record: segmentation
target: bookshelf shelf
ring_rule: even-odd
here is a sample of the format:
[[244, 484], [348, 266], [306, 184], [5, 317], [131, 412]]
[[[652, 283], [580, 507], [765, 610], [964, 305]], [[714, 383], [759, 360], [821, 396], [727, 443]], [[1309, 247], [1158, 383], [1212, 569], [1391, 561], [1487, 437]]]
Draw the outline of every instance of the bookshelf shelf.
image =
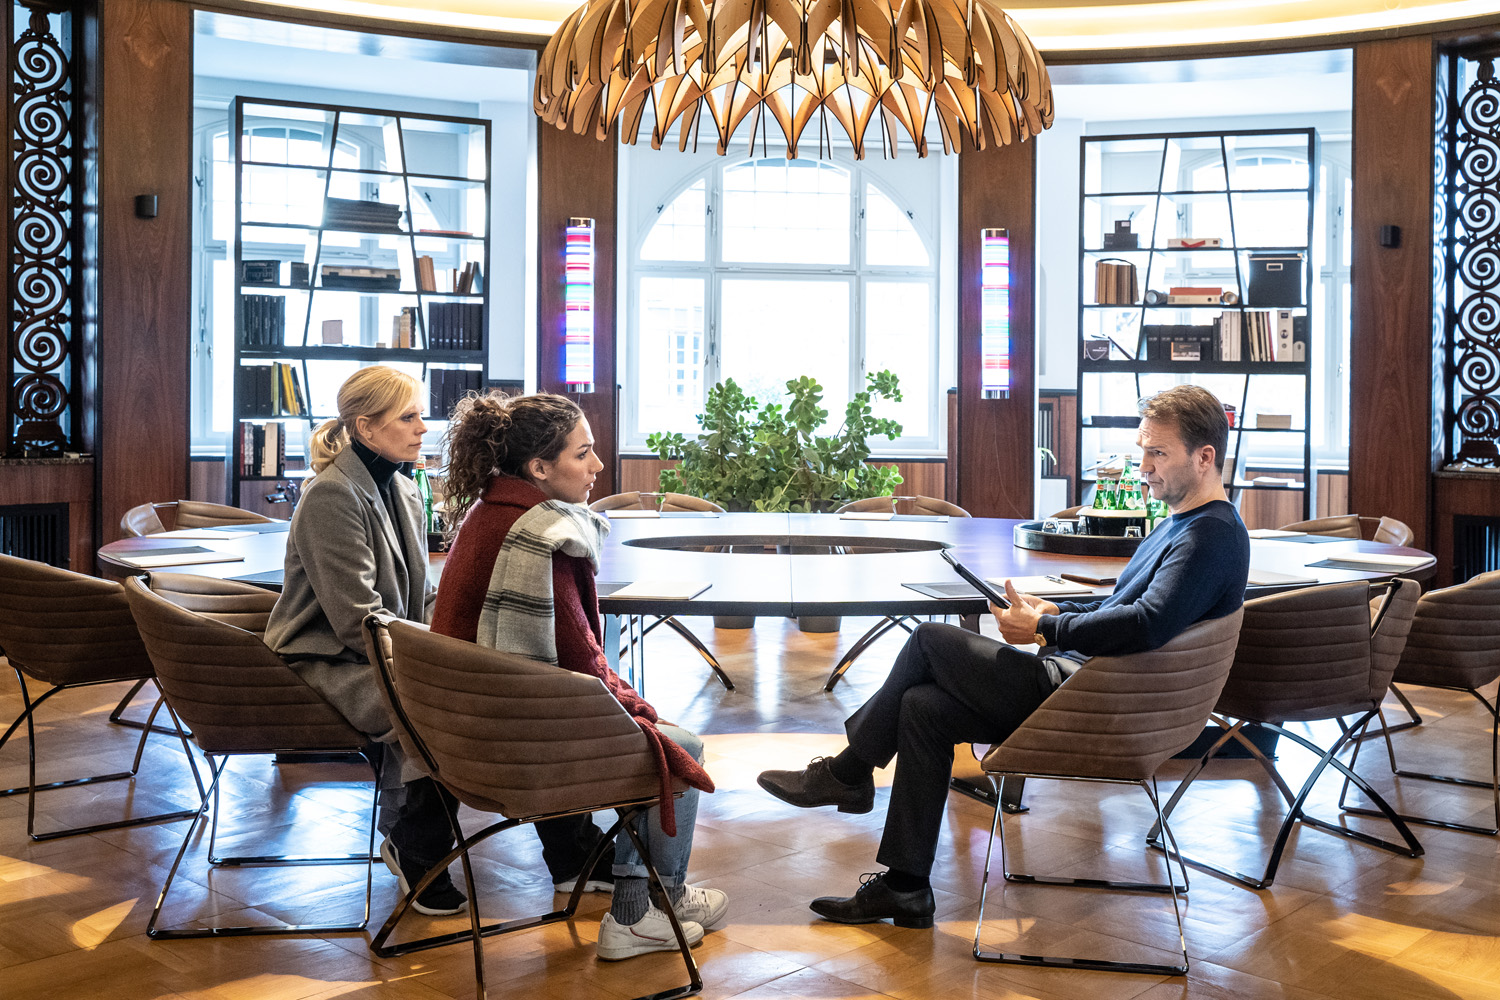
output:
[[[434, 417], [464, 390], [482, 388], [489, 347], [489, 300], [484, 279], [490, 272], [490, 123], [478, 119], [239, 96], [228, 107], [235, 168], [234, 271], [235, 366], [231, 460], [226, 463], [230, 503], [240, 505], [243, 486], [308, 475], [284, 469], [284, 458], [270, 448], [305, 440], [312, 428], [336, 411], [336, 388], [356, 365], [398, 364], [427, 383]], [[313, 162], [287, 144], [261, 144], [258, 129], [277, 129], [288, 119], [315, 136]], [[267, 205], [266, 184], [299, 190], [304, 219]], [[396, 287], [326, 287], [325, 281], [387, 281]], [[346, 343], [323, 343], [334, 329]], [[245, 277], [276, 278], [276, 283], [245, 281]], [[458, 276], [451, 284], [441, 273]]]
[[[1130, 447], [1134, 427], [1093, 425], [1090, 419], [1127, 413], [1136, 399], [1186, 379], [1204, 385], [1237, 410], [1225, 464], [1225, 483], [1234, 501], [1246, 490], [1270, 490], [1299, 495], [1304, 520], [1316, 506], [1310, 434], [1313, 326], [1312, 261], [1317, 135], [1308, 129], [1085, 136], [1080, 141], [1080, 196], [1077, 402], [1076, 475], [1079, 491], [1069, 502], [1086, 503], [1087, 473], [1099, 457]], [[1300, 443], [1301, 463], [1289, 462], [1287, 472], [1302, 481], [1294, 484], [1257, 484], [1247, 474], [1246, 435], [1254, 435], [1276, 455]], [[1210, 295], [1215, 287], [1237, 293], [1238, 303], [1144, 303], [1147, 290], [1167, 294], [1180, 285], [1184, 294]], [[1276, 163], [1306, 164], [1304, 186], [1295, 170], [1254, 176], [1250, 171], [1268, 152]], [[1294, 428], [1255, 428], [1253, 413], [1293, 413]], [[1114, 249], [1102, 245], [1123, 219], [1141, 246]], [[1220, 247], [1166, 247], [1172, 238], [1219, 238]], [[1109, 360], [1088, 360], [1085, 343], [1099, 356], [1101, 341], [1107, 341]], [[1203, 360], [1169, 360], [1172, 353]]]

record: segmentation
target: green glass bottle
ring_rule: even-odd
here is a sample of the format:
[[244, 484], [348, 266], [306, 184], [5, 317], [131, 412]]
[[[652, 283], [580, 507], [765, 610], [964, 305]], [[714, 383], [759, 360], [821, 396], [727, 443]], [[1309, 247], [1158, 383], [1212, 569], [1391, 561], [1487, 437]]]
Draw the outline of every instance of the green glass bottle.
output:
[[430, 533], [434, 531], [433, 493], [430, 481], [427, 475], [425, 464], [425, 459], [419, 458], [415, 464], [413, 472], [413, 479], [424, 507], [425, 523], [425, 532]]
[[1105, 477], [1101, 473], [1097, 479], [1093, 505], [1094, 510], [1106, 510], [1113, 509], [1114, 496], [1116, 481]]
[[1116, 501], [1117, 509], [1135, 511], [1143, 508], [1138, 479], [1128, 456], [1125, 461], [1124, 469], [1120, 478]]

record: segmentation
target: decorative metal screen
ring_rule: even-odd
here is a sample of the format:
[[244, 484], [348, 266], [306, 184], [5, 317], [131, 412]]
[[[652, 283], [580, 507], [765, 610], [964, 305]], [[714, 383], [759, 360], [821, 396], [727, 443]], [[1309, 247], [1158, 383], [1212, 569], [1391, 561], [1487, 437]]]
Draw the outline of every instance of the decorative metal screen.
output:
[[1500, 80], [1496, 80], [1494, 56], [1478, 58], [1445, 57], [1440, 68], [1448, 86], [1438, 106], [1436, 230], [1444, 273], [1434, 279], [1442, 296], [1439, 316], [1443, 332], [1444, 461], [1449, 466], [1500, 468]]
[[79, 449], [81, 361], [78, 346], [78, 154], [75, 101], [79, 93], [73, 58], [73, 15], [67, 2], [12, 3], [9, 66], [8, 246], [10, 253], [7, 287], [9, 320], [4, 451], [10, 456], [51, 455]]

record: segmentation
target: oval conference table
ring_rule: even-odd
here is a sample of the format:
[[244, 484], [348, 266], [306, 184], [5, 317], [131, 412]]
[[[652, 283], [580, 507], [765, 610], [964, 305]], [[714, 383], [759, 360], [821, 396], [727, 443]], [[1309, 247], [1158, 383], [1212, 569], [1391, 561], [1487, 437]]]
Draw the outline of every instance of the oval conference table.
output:
[[[616, 635], [623, 620], [692, 615], [779, 616], [900, 616], [960, 615], [963, 626], [976, 632], [988, 603], [954, 573], [938, 553], [946, 548], [982, 578], [1053, 577], [1066, 573], [1102, 579], [1116, 577], [1128, 560], [1123, 557], [1095, 557], [1026, 550], [1013, 544], [1019, 520], [904, 515], [871, 521], [821, 514], [687, 512], [649, 516], [613, 516], [597, 579], [606, 633]], [[142, 536], [107, 543], [97, 554], [106, 575], [128, 575], [154, 569], [238, 580], [280, 590], [286, 539], [285, 521], [257, 530], [196, 531], [189, 537]], [[1248, 598], [1297, 587], [1360, 580], [1379, 582], [1398, 575], [1424, 580], [1435, 574], [1435, 558], [1423, 551], [1352, 539], [1297, 534], [1281, 538], [1252, 538]], [[1007, 811], [1021, 811], [1022, 781], [1008, 779], [1000, 797]], [[686, 628], [680, 630], [728, 688], [734, 687], [709, 651]], [[824, 686], [828, 692], [864, 647], [860, 642], [843, 655]], [[953, 787], [993, 804], [993, 793], [956, 774]], [[444, 556], [431, 556], [428, 575], [438, 580]], [[921, 591], [935, 586], [959, 596], [935, 597]], [[662, 596], [686, 584], [692, 598]], [[1103, 585], [1077, 597], [1103, 596], [1111, 590]], [[618, 644], [608, 643], [612, 661], [618, 657]]]

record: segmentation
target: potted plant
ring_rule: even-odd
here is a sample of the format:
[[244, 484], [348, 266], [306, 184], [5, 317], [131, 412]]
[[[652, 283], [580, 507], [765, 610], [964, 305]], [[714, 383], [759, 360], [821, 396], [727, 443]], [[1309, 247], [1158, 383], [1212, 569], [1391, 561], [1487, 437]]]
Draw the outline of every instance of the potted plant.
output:
[[[867, 386], [849, 400], [842, 425], [831, 435], [819, 434], [829, 414], [821, 405], [823, 388], [816, 380], [805, 376], [787, 381], [789, 402], [760, 405], [730, 378], [710, 388], [704, 412], [697, 417], [702, 430], [691, 440], [679, 432], [651, 434], [647, 443], [662, 459], [679, 463], [660, 473], [660, 490], [707, 498], [732, 511], [829, 512], [855, 499], [892, 494], [902, 478], [896, 466], [871, 466], [868, 437], [881, 433], [894, 440], [903, 429], [897, 420], [873, 416], [874, 399], [902, 400], [898, 377], [888, 370], [866, 375]], [[833, 631], [839, 629], [838, 617], [801, 618], [798, 625], [806, 631]], [[717, 616], [716, 627], [751, 627], [754, 619]]]

